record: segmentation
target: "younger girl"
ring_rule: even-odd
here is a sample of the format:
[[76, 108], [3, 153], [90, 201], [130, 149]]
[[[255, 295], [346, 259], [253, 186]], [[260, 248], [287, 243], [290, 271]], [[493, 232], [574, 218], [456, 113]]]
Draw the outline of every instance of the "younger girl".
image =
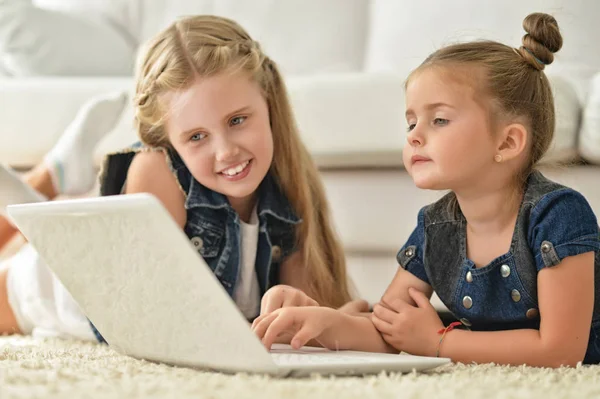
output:
[[[145, 46], [137, 67], [135, 105], [137, 129], [143, 143], [108, 157], [100, 177], [102, 195], [145, 192], [155, 195], [172, 215], [246, 317], [253, 320], [261, 311], [269, 312], [278, 307], [293, 305], [317, 305], [340, 307], [350, 300], [343, 252], [331, 226], [327, 203], [317, 169], [299, 137], [284, 84], [276, 65], [240, 26], [231, 20], [209, 16], [195, 16], [179, 20], [161, 32]], [[263, 297], [266, 291], [277, 286]]]
[[[524, 21], [526, 34], [519, 50], [490, 41], [452, 45], [434, 52], [408, 78], [406, 89], [406, 116], [409, 127], [408, 143], [404, 151], [404, 162], [416, 185], [422, 189], [451, 190], [444, 198], [420, 210], [416, 228], [398, 254], [399, 270], [370, 319], [347, 315], [331, 310], [310, 307], [281, 309], [256, 320], [253, 327], [268, 347], [282, 330], [296, 333], [292, 343], [296, 348], [314, 337], [325, 347], [374, 351], [404, 351], [419, 355], [448, 357], [455, 361], [556, 367], [562, 365], [600, 362], [600, 246], [597, 220], [585, 198], [578, 192], [548, 180], [534, 168], [551, 143], [555, 126], [555, 114], [551, 88], [543, 71], [563, 44], [556, 20], [547, 14], [530, 14]], [[434, 290], [460, 322], [445, 328], [428, 299]]]

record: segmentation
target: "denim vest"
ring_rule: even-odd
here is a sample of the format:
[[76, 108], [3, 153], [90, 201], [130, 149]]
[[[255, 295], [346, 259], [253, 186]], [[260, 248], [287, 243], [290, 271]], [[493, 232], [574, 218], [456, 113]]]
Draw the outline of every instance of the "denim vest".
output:
[[466, 221], [458, 206], [453, 210], [451, 204], [455, 197], [452, 192], [433, 204], [425, 207], [419, 212], [417, 227], [397, 255], [399, 265], [430, 285], [455, 317], [472, 330], [500, 330], [530, 328], [539, 329], [540, 323], [537, 295], [537, 274], [541, 269], [558, 265], [564, 258], [592, 251], [595, 251], [595, 299], [590, 337], [584, 363], [600, 363], [600, 239], [597, 219], [588, 203], [580, 193], [546, 179], [541, 173], [536, 171], [530, 175], [519, 211], [509, 251], [479, 269], [467, 258]]
[[[240, 217], [231, 206], [226, 196], [211, 190], [197, 182], [177, 153], [169, 149], [158, 149], [164, 151], [172, 171], [185, 195], [185, 206], [187, 213], [187, 220], [184, 229], [187, 236], [231, 297], [238, 279], [241, 254]], [[259, 222], [259, 234], [255, 267], [261, 296], [271, 287], [279, 283], [279, 266], [293, 253], [297, 250], [296, 227], [301, 221], [297, 216], [270, 171], [259, 185], [257, 211]], [[100, 194], [104, 196], [121, 194], [126, 181], [127, 173], [132, 160], [138, 152], [152, 150], [137, 143], [130, 148], [108, 156], [104, 164], [100, 177]], [[97, 338], [101, 338], [94, 328]]]

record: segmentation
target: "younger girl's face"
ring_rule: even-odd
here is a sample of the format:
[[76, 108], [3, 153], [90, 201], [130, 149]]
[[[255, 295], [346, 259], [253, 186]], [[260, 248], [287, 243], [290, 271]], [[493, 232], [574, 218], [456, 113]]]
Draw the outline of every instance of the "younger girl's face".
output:
[[171, 144], [181, 157], [193, 176], [199, 183], [212, 190], [228, 196], [231, 203], [250, 200], [268, 171], [273, 158], [273, 141], [267, 104], [258, 85], [245, 74], [222, 74], [200, 79], [187, 89], [175, 92], [167, 96], [169, 113], [166, 123], [166, 128]]
[[409, 131], [407, 137], [408, 142], [403, 151], [403, 160], [407, 170], [419, 188], [441, 190], [448, 189], [456, 191], [464, 187], [475, 187], [484, 179], [489, 178], [489, 172], [494, 163], [495, 146], [487, 112], [481, 104], [482, 99], [471, 86], [456, 79], [450, 73], [434, 68], [426, 68], [413, 76], [408, 83], [406, 93], [406, 118]]

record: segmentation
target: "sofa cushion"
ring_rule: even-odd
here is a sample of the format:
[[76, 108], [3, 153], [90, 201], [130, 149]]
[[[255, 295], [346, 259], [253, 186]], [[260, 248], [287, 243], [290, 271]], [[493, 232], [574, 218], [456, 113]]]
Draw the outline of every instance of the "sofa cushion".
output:
[[28, 0], [5, 0], [0, 3], [0, 62], [7, 73], [16, 76], [60, 75], [66, 76], [95, 75], [131, 75], [135, 53], [134, 45], [124, 34], [109, 23], [101, 16], [94, 13], [82, 14], [70, 13], [37, 7]]
[[600, 73], [598, 73], [592, 81], [590, 85], [590, 92], [589, 97], [583, 112], [582, 123], [579, 145], [579, 150], [582, 156], [588, 161], [596, 164], [600, 164]]
[[265, 50], [280, 66], [286, 76], [340, 72], [359, 71], [363, 68], [364, 53], [368, 32], [368, 0], [288, 0], [284, 1], [266, 0], [241, 1], [235, 0], [214, 0], [215, 14], [231, 18], [240, 23], [258, 41], [262, 44]]
[[45, 8], [84, 17], [98, 16], [123, 32], [138, 46], [179, 17], [197, 14], [211, 14], [231, 18], [238, 22], [257, 40], [262, 44], [266, 52], [278, 62], [286, 75], [302, 75], [315, 73], [359, 71], [363, 66], [365, 48], [368, 32], [368, 16], [369, 0], [287, 0], [283, 1], [263, 0], [243, 1], [235, 0], [39, 0], [33, 2]]
[[[267, 54], [277, 61], [286, 75], [302, 75], [316, 73], [357, 71], [362, 69], [367, 32], [368, 0], [287, 0], [283, 1], [265, 0], [242, 1], [236, 0], [114, 0], [102, 10], [116, 24], [127, 30], [138, 43], [143, 43], [178, 17], [197, 14], [213, 14], [233, 19], [242, 25], [255, 39], [261, 43]], [[42, 0], [56, 2], [73, 1], [77, 0]]]

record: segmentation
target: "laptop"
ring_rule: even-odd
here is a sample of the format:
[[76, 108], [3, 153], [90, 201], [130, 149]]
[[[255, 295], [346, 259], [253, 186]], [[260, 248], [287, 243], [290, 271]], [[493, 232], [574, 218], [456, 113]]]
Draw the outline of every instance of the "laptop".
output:
[[129, 356], [173, 365], [233, 373], [241, 372], [266, 374], [276, 376], [307, 376], [314, 373], [329, 375], [347, 375], [376, 374], [384, 371], [405, 372], [426, 370], [449, 363], [449, 359], [407, 355], [381, 354], [352, 351], [332, 351], [321, 348], [305, 347], [295, 351], [289, 345], [276, 345], [269, 352], [251, 329], [250, 325], [208, 266], [156, 197], [149, 194], [134, 194], [109, 197], [69, 200], [10, 206], [7, 211], [18, 227], [77, 302], [83, 311], [114, 350]]

